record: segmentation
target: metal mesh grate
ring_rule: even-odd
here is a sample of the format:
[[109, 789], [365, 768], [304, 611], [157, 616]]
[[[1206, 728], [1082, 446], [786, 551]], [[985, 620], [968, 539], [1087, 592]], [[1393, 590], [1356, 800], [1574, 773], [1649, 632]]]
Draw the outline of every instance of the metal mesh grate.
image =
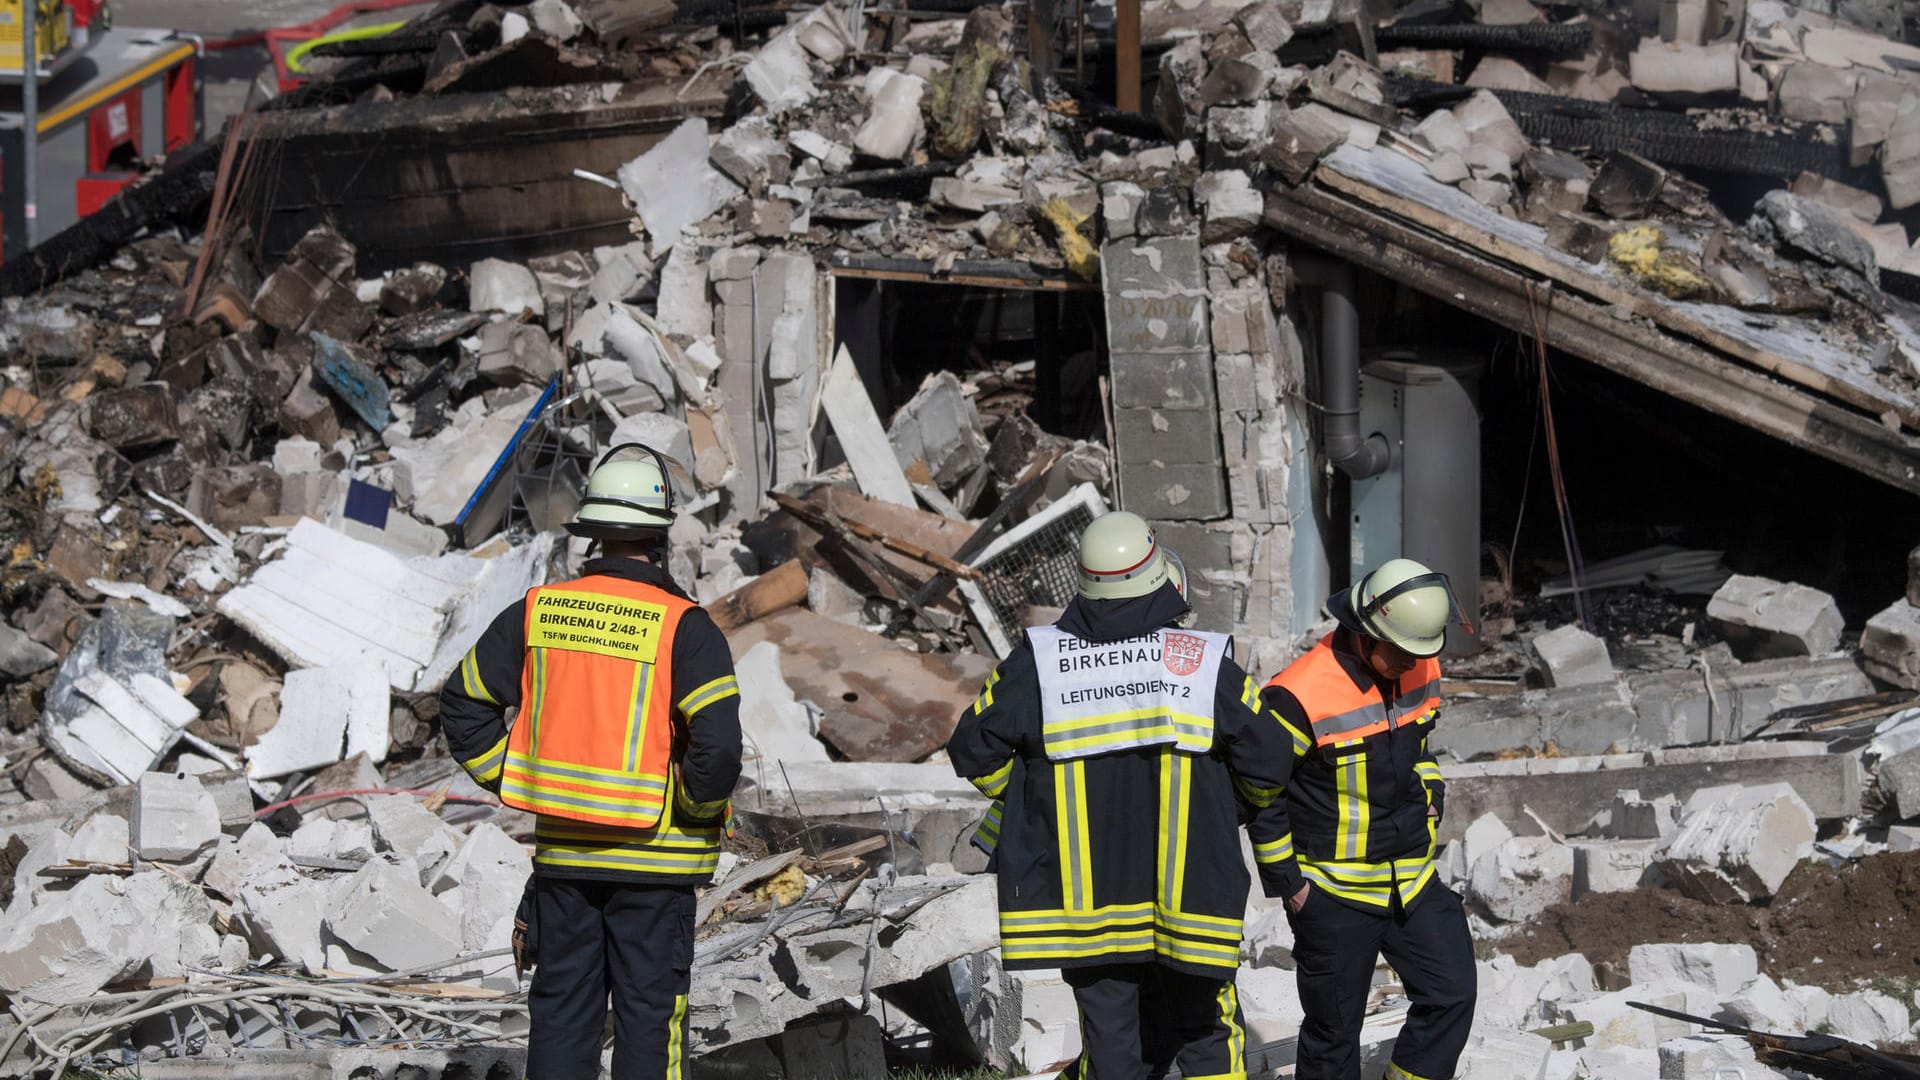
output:
[[1095, 516], [1083, 505], [1077, 504], [1018, 544], [978, 566], [983, 575], [979, 585], [1008, 639], [1017, 639], [1023, 629], [1022, 612], [1034, 605], [1064, 607], [1078, 591], [1078, 540]]

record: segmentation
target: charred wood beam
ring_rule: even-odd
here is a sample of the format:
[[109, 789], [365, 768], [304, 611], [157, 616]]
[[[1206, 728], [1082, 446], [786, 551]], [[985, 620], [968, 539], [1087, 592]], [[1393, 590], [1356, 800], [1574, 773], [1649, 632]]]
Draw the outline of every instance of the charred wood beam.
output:
[[[1790, 178], [1807, 171], [1858, 185], [1866, 178], [1848, 163], [1846, 147], [1821, 142], [1809, 126], [1774, 135], [1734, 130], [1705, 130], [1687, 114], [1506, 90], [1493, 91], [1529, 139], [1564, 149], [1633, 153], [1665, 166], [1702, 169], [1732, 174]], [[1418, 109], [1443, 106], [1472, 95], [1474, 89], [1396, 75], [1388, 80], [1389, 93], [1394, 105]]]
[[1548, 345], [1676, 398], [1841, 464], [1907, 493], [1920, 494], [1920, 442], [1890, 431], [1875, 419], [1807, 392], [1787, 387], [1763, 373], [1698, 345], [1612, 315], [1606, 306], [1551, 286], [1532, 275], [1401, 220], [1355, 204], [1310, 184], [1295, 188], [1278, 187], [1268, 194], [1265, 223], [1283, 234], [1415, 288], [1433, 298], [1522, 334], [1531, 334], [1536, 312], [1544, 326]]
[[1551, 24], [1485, 25], [1473, 23], [1442, 25], [1413, 25], [1397, 23], [1375, 30], [1376, 42], [1382, 48], [1453, 49], [1476, 49], [1502, 53], [1521, 52], [1556, 56], [1577, 55], [1585, 52], [1593, 41], [1590, 24]]
[[826, 175], [798, 180], [795, 186], [848, 188], [887, 184], [902, 184], [928, 181], [932, 178], [951, 175], [958, 166], [958, 162], [935, 162], [930, 164], [849, 172], [837, 175]]
[[199, 211], [212, 192], [221, 154], [219, 143], [193, 143], [170, 160], [162, 171], [114, 196], [102, 209], [49, 238], [37, 247], [0, 266], [0, 295], [23, 295], [38, 290], [106, 260], [145, 229], [180, 221]]

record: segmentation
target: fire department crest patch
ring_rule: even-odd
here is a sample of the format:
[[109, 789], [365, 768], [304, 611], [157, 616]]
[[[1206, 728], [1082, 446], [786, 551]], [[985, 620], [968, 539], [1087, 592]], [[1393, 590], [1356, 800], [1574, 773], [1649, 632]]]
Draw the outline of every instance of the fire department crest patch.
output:
[[1190, 675], [1199, 669], [1203, 660], [1206, 647], [1205, 639], [1195, 635], [1175, 632], [1165, 634], [1163, 641], [1163, 661], [1166, 668], [1175, 675], [1182, 676]]

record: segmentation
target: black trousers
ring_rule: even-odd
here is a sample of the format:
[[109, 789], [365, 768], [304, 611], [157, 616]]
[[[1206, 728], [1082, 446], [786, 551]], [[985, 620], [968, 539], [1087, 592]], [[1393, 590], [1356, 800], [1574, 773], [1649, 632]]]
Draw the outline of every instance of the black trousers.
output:
[[528, 1080], [597, 1080], [610, 997], [614, 1019], [613, 1080], [682, 1080], [687, 1048], [687, 995], [690, 987], [696, 898], [690, 887], [633, 885], [535, 875], [532, 926], [536, 961], [529, 1001], [531, 1027], [527, 1070]]
[[1176, 1060], [1185, 1080], [1245, 1080], [1245, 1031], [1233, 981], [1200, 977], [1151, 964], [1134, 963], [1068, 968], [1062, 974], [1073, 989], [1080, 1014], [1082, 1054], [1062, 1075], [1063, 1080], [1141, 1080], [1165, 1076]]
[[1376, 958], [1383, 955], [1402, 979], [1412, 1007], [1395, 1044], [1388, 1080], [1442, 1080], [1452, 1077], [1470, 1033], [1477, 990], [1472, 941], [1459, 897], [1437, 881], [1430, 884], [1409, 909], [1362, 910], [1314, 888], [1301, 912], [1288, 915], [1294, 932], [1297, 983], [1305, 1015], [1298, 1040], [1296, 1080], [1360, 1080], [1359, 1038]]

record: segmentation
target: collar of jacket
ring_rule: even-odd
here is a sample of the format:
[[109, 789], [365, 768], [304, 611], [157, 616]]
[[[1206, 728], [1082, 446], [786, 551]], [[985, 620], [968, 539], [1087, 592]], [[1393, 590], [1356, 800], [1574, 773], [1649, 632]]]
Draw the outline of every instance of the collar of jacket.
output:
[[583, 567], [583, 576], [611, 576], [660, 588], [679, 598], [692, 599], [676, 585], [664, 567], [644, 560], [621, 557], [603, 556], [588, 560]]
[[1366, 659], [1361, 655], [1358, 635], [1354, 631], [1340, 626], [1330, 636], [1330, 649], [1342, 668], [1353, 681], [1357, 689], [1378, 688], [1384, 697], [1390, 700], [1396, 691], [1396, 680], [1386, 679], [1376, 674]]
[[1097, 643], [1119, 641], [1141, 636], [1171, 624], [1186, 612], [1188, 605], [1170, 581], [1154, 592], [1145, 596], [1114, 600], [1096, 600], [1076, 596], [1055, 625], [1061, 630], [1084, 640]]

